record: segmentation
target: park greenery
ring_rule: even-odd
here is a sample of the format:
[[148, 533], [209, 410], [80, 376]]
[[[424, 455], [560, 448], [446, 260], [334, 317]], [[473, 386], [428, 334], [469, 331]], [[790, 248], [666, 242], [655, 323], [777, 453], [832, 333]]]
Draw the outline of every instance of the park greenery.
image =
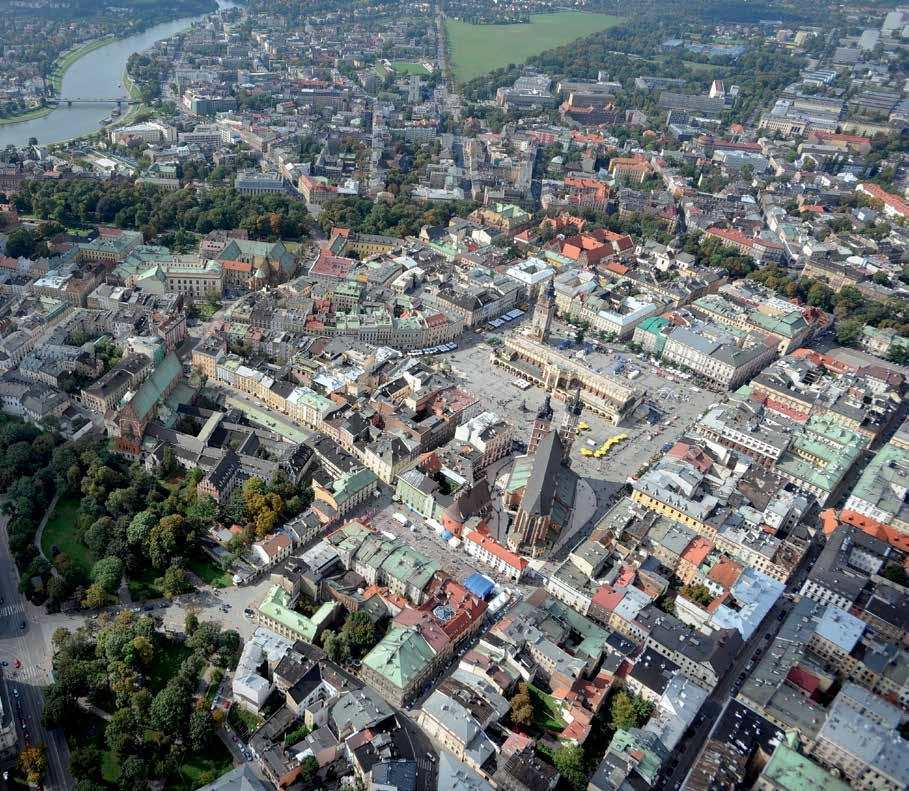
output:
[[[156, 782], [170, 788], [187, 788], [187, 766], [201, 758], [224, 751], [214, 735], [225, 717], [221, 708], [211, 710], [206, 697], [196, 695], [207, 666], [226, 667], [234, 665], [240, 646], [239, 634], [213, 623], [187, 619], [185, 643], [175, 642], [160, 632], [155, 617], [124, 611], [112, 619], [104, 613], [98, 621], [72, 632], [61, 627], [53, 633], [54, 683], [47, 687], [43, 721], [47, 728], [66, 727], [71, 753], [71, 771], [81, 788], [145, 789]], [[207, 768], [202, 783], [209, 782], [230, 766], [229, 755], [219, 766]]]
[[423, 225], [446, 225], [453, 216], [465, 216], [475, 207], [472, 203], [460, 201], [424, 204], [416, 203], [401, 196], [394, 203], [376, 202], [361, 197], [348, 197], [331, 200], [323, 204], [319, 222], [326, 233], [336, 226], [349, 228], [357, 232], [401, 237], [419, 233]]
[[[198, 568], [204, 555], [201, 542], [217, 520], [238, 525], [243, 529], [230, 545], [229, 561], [240, 555], [250, 543], [272, 531], [280, 521], [298, 514], [311, 503], [312, 489], [295, 485], [280, 470], [268, 484], [253, 476], [222, 506], [196, 490], [203, 473], [197, 469], [181, 474], [171, 452], [165, 452], [162, 464], [153, 472], [112, 452], [104, 443], [91, 439], [64, 442], [55, 432], [0, 415], [0, 490], [6, 493], [5, 511], [9, 516], [10, 551], [20, 571], [22, 590], [33, 596], [41, 595], [31, 580], [39, 578], [50, 606], [55, 608], [67, 601], [90, 608], [102, 607], [112, 601], [124, 578], [149, 581], [148, 594], [172, 597], [193, 589], [188, 570]], [[43, 557], [35, 544], [37, 529], [56, 495], [59, 501], [49, 517], [41, 545], [47, 549]], [[57, 511], [67, 516], [57, 520]]]
[[251, 238], [273, 241], [279, 239], [298, 239], [306, 236], [311, 222], [304, 204], [286, 195], [243, 195], [228, 187], [219, 187], [208, 190], [185, 189], [173, 192], [166, 192], [151, 186], [132, 183], [79, 180], [53, 181], [27, 181], [15, 198], [17, 209], [43, 220], [53, 220], [66, 227], [84, 227], [99, 224], [112, 224], [119, 227], [141, 230], [147, 240], [167, 231], [204, 234], [213, 230], [239, 228], [248, 231]]

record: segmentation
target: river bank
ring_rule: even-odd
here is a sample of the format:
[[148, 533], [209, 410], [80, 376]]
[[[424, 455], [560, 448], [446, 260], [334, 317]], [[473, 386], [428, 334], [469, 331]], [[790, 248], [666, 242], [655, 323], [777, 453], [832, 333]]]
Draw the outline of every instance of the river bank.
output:
[[[68, 62], [60, 74], [61, 84], [58, 95], [64, 97], [95, 97], [105, 99], [129, 95], [136, 99], [136, 89], [124, 75], [129, 58], [132, 54], [145, 51], [160, 41], [172, 37], [206, 18], [208, 14], [171, 20], [128, 37], [94, 44], [91, 49], [72, 50], [66, 55]], [[110, 114], [110, 105], [76, 104], [69, 106], [64, 103], [56, 107], [43, 107], [11, 119], [0, 119], [0, 149], [8, 145], [25, 146], [33, 136], [44, 146], [62, 143], [97, 133], [100, 121]], [[135, 119], [141, 112], [150, 109], [141, 105], [135, 105], [117, 121], [118, 125], [129, 119]], [[217, 0], [218, 7], [222, 9], [234, 7], [234, 3], [229, 0]]]
[[[66, 52], [57, 57], [48, 76], [48, 81], [52, 86], [56, 95], [60, 95], [63, 79], [68, 69], [72, 67], [78, 60], [92, 52], [117, 40], [112, 34], [85, 42], [77, 47]], [[4, 118], [0, 118], [0, 125], [14, 124], [47, 116], [56, 109], [56, 105], [38, 107], [17, 115]]]
[[85, 42], [78, 47], [63, 54], [56, 59], [50, 74], [50, 80], [56, 94], [60, 94], [62, 87], [63, 78], [67, 70], [81, 58], [93, 51], [117, 40], [116, 36], [108, 35], [100, 38]]
[[[114, 127], [125, 126], [134, 122], [141, 113], [150, 111], [152, 109], [147, 105], [142, 103], [131, 106], [126, 114], [112, 123], [109, 127]], [[137, 99], [141, 98], [140, 92], [128, 73], [128, 69], [124, 68], [121, 81], [124, 88], [131, 99]]]

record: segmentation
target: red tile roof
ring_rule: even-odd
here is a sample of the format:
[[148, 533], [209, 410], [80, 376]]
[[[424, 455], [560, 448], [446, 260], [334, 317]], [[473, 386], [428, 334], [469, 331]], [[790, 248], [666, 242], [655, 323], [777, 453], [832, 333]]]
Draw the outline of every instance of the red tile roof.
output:
[[527, 568], [528, 564], [527, 560], [508, 550], [489, 536], [483, 534], [478, 531], [473, 531], [465, 536], [465, 539], [473, 542], [489, 552], [496, 557], [517, 570], [522, 571]]

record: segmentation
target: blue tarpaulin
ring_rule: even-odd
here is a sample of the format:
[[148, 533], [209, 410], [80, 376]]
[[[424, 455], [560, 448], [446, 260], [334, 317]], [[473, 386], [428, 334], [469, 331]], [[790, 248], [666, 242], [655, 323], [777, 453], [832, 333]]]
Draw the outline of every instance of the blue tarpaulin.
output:
[[443, 540], [447, 541], [453, 537], [453, 535], [450, 531], [446, 530], [442, 532], [441, 536]]
[[465, 586], [470, 592], [479, 597], [485, 599], [492, 593], [495, 587], [494, 583], [490, 579], [479, 573], [474, 573], [468, 577], [465, 582]]

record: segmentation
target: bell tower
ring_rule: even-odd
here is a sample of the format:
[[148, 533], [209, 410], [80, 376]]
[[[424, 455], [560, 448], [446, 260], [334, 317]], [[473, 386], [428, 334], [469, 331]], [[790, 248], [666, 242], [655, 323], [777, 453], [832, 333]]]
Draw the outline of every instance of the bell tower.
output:
[[528, 454], [533, 454], [536, 450], [540, 442], [552, 429], [553, 412], [550, 401], [550, 396], [547, 394], [534, 422], [528, 446]]
[[555, 293], [552, 279], [550, 279], [545, 290], [538, 298], [535, 305], [530, 329], [532, 337], [542, 342], [547, 339], [556, 310]]
[[564, 457], [567, 461], [572, 446], [576, 436], [576, 432], [582, 408], [579, 388], [566, 402], [566, 409], [561, 421], [559, 429], [559, 434], [564, 450]]

